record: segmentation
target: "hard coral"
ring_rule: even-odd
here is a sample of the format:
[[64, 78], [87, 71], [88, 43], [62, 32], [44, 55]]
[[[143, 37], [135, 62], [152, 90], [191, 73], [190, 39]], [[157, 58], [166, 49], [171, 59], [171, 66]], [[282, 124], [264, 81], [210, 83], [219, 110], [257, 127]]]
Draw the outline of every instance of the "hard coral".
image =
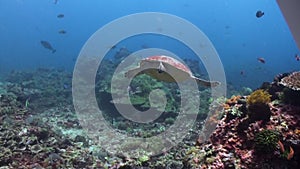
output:
[[271, 95], [269, 93], [261, 89], [259, 90], [257, 90], [248, 96], [247, 101], [248, 106], [249, 118], [250, 122], [259, 121], [257, 120], [262, 120], [265, 122], [269, 121], [271, 114], [270, 107], [269, 109], [268, 103], [272, 100], [270, 99]]
[[280, 136], [278, 132], [271, 130], [264, 130], [255, 135], [255, 150], [262, 153], [270, 153], [275, 151], [279, 140], [281, 138], [279, 138]]
[[283, 94], [281, 98], [285, 103], [294, 105], [299, 106], [300, 104], [300, 72], [294, 72], [288, 75], [287, 75], [280, 80], [279, 84], [285, 87], [282, 91], [283, 91]]
[[261, 89], [260, 89], [258, 90], [257, 90], [253, 92], [249, 95], [247, 99], [247, 103], [248, 105], [257, 104], [268, 104], [271, 100], [271, 95], [267, 92]]
[[234, 94], [230, 99], [226, 100], [225, 104], [232, 105], [237, 104], [239, 99], [241, 99], [241, 96], [239, 95], [235, 96]]
[[281, 79], [282, 80], [278, 83], [293, 90], [300, 91], [300, 71], [296, 72], [294, 72], [287, 76]]

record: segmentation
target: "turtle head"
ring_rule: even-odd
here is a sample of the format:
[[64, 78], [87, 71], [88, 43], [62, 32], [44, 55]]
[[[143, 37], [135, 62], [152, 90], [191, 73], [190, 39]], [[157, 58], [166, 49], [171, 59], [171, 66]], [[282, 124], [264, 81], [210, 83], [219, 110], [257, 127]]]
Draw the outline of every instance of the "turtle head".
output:
[[161, 61], [158, 67], [158, 73], [162, 73], [166, 71], [166, 70], [162, 62]]
[[159, 75], [160, 74], [164, 72], [163, 70], [159, 69], [158, 70]]

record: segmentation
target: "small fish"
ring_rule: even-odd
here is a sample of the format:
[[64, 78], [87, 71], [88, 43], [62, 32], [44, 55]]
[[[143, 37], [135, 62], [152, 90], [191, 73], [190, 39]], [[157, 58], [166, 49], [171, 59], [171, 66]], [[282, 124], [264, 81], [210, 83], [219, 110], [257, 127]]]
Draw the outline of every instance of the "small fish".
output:
[[49, 42], [45, 41], [41, 40], [43, 41], [40, 41], [40, 42], [43, 47], [52, 51], [52, 53], [55, 53], [56, 51]]
[[69, 89], [70, 87], [68, 84], [64, 83], [63, 86], [64, 89]]
[[260, 57], [256, 59], [258, 60], [258, 61], [262, 63], [265, 63], [265, 59], [261, 57]]
[[300, 56], [297, 54], [295, 54], [295, 57], [296, 61], [300, 61]]
[[60, 34], [64, 34], [68, 33], [64, 30], [61, 30], [57, 32]]
[[59, 14], [58, 13], [57, 18], [64, 18], [64, 14]]
[[58, 2], [58, 0], [54, 0], [54, 4], [57, 4]]
[[149, 48], [149, 46], [145, 44], [141, 45], [142, 50], [143, 49], [145, 49]]
[[242, 69], [240, 72], [240, 75], [244, 75], [244, 71]]
[[263, 16], [264, 14], [264, 12], [259, 10], [256, 12], [256, 17], [259, 18]]

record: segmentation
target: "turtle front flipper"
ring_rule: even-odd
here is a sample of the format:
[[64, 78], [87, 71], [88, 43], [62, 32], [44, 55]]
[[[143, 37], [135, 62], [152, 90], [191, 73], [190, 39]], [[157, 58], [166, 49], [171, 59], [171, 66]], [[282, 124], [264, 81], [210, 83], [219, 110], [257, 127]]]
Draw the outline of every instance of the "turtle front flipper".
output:
[[203, 79], [197, 78], [195, 76], [195, 79], [198, 85], [208, 87], [215, 87], [220, 85], [221, 83], [217, 81], [208, 81]]
[[135, 68], [137, 69], [133, 69], [126, 72], [125, 75], [126, 78], [133, 78], [133, 77], [138, 75], [142, 73], [142, 70], [139, 68]]

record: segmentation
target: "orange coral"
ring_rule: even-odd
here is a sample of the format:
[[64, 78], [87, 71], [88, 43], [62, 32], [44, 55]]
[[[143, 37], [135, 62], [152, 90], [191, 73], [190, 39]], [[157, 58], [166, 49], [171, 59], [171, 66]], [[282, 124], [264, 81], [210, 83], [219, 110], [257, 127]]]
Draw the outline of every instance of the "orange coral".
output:
[[236, 95], [232, 96], [229, 100], [228, 98], [225, 103], [229, 105], [232, 105], [237, 104], [238, 100], [242, 97], [240, 95], [234, 96]]
[[247, 98], [247, 103], [248, 105], [259, 104], [268, 104], [271, 100], [271, 96], [268, 92], [261, 89], [257, 90], [251, 93]]
[[294, 132], [295, 134], [299, 135], [300, 133], [300, 129], [295, 129]]
[[223, 104], [224, 111], [225, 110], [226, 110], [230, 109], [230, 105], [228, 104]]

